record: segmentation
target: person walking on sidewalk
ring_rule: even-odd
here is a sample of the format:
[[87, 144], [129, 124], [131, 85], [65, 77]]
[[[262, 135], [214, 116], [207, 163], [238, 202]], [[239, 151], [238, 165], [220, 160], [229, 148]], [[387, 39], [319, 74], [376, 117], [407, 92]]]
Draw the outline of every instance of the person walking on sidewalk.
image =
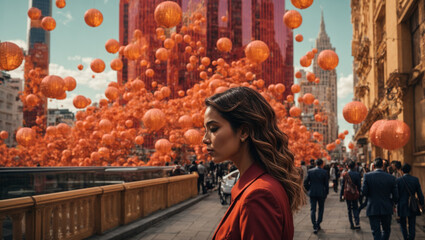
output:
[[198, 193], [199, 191], [199, 187], [201, 187], [202, 193], [202, 194], [206, 194], [207, 192], [205, 185], [205, 177], [207, 172], [207, 168], [203, 165], [203, 161], [201, 161], [197, 166], [197, 170], [199, 175], [198, 182]]
[[293, 217], [292, 212], [297, 210], [305, 203], [305, 196], [302, 186], [299, 172], [294, 163], [294, 156], [288, 147], [288, 136], [278, 128], [275, 111], [259, 92], [247, 87], [236, 87], [215, 95], [205, 100], [206, 108], [204, 118], [205, 133], [203, 140], [212, 159], [216, 163], [230, 160], [236, 165], [240, 172], [240, 177], [231, 190], [231, 203], [213, 235], [212, 239], [269, 239], [280, 240], [293, 239], [294, 235]]
[[[412, 197], [417, 196], [421, 205], [424, 206], [424, 198], [418, 178], [410, 175], [411, 167], [409, 164], [404, 164], [401, 169], [404, 174], [403, 176], [397, 179], [397, 183], [399, 194], [399, 201], [397, 205], [397, 211], [400, 218], [400, 225], [404, 240], [411, 240], [415, 239], [416, 213], [411, 211], [409, 207], [409, 197], [412, 196]], [[406, 222], [406, 218], [408, 219], [409, 229], [407, 230]]]
[[[320, 224], [323, 218], [324, 206], [325, 200], [329, 192], [329, 179], [327, 171], [323, 169], [323, 160], [319, 158], [316, 161], [316, 167], [312, 169], [308, 170], [307, 177], [304, 182], [304, 186], [307, 191], [310, 198], [310, 203], [311, 207], [310, 211], [311, 217], [311, 221], [313, 225], [314, 232], [316, 235], [321, 228]], [[316, 207], [318, 204], [318, 215], [316, 221]]]
[[[349, 170], [343, 174], [343, 179], [340, 194], [341, 199], [343, 195], [346, 202], [348, 212], [348, 216], [351, 229], [360, 229], [359, 220], [359, 214], [358, 205], [359, 195], [361, 188], [361, 178], [359, 173], [355, 169], [356, 165], [354, 161], [349, 161], [348, 166]], [[353, 216], [354, 218], [354, 224], [353, 221]]]
[[[374, 240], [388, 240], [391, 232], [391, 218], [393, 211], [393, 204], [398, 202], [398, 191], [395, 177], [383, 171], [383, 159], [377, 156], [374, 161], [375, 170], [366, 174], [365, 173], [362, 189], [363, 195], [367, 197], [367, 201], [366, 214], [369, 218], [371, 228]], [[382, 230], [380, 229], [382, 224]]]

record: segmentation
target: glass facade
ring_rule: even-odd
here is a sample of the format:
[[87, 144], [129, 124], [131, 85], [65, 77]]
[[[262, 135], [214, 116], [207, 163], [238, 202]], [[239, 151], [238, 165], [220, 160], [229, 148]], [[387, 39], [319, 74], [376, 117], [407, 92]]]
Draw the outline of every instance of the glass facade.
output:
[[[195, 33], [191, 31], [192, 41], [201, 41], [207, 52], [199, 55], [202, 57], [207, 56], [214, 60], [221, 57], [230, 62], [244, 57], [244, 47], [252, 40], [261, 40], [268, 44], [271, 53], [269, 58], [261, 65], [261, 73], [256, 75], [258, 79], [262, 78], [266, 84], [279, 83], [284, 83], [287, 89], [283, 97], [289, 93], [293, 80], [293, 40], [292, 31], [282, 23], [282, 17], [285, 12], [285, 1], [271, 0], [175, 0], [183, 9], [183, 24], [190, 26], [192, 13], [200, 12], [206, 19], [206, 24], [201, 24], [201, 29]], [[168, 63], [154, 64], [154, 51], [161, 46], [161, 41], [156, 38], [156, 23], [153, 16], [156, 5], [163, 1], [120, 0], [120, 44], [125, 45], [131, 42], [134, 30], [138, 29], [142, 31], [143, 41], [148, 47], [143, 57], [150, 62], [155, 74], [153, 78], [146, 78], [143, 73], [146, 68], [140, 66], [140, 60], [134, 61], [129, 61], [123, 58], [124, 67], [122, 71], [118, 72], [118, 81], [121, 82], [138, 77], [145, 81], [148, 87], [153, 80], [170, 86], [174, 96], [178, 90], [186, 90], [201, 80], [198, 71], [187, 72], [186, 67], [190, 55], [184, 52], [185, 44], [174, 47]], [[216, 50], [216, 41], [222, 37], [227, 37], [231, 39], [233, 46], [231, 53], [224, 54]], [[170, 30], [180, 32], [182, 24]], [[222, 16], [227, 16], [227, 21], [220, 20]]]

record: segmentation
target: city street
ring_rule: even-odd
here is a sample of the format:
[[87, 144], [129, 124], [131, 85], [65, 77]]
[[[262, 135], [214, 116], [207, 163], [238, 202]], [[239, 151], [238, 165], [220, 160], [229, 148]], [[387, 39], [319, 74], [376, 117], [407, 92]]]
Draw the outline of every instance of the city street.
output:
[[[184, 211], [171, 217], [168, 219], [157, 224], [136, 236], [130, 240], [160, 240], [195, 239], [193, 240], [211, 239], [215, 229], [228, 206], [222, 206], [219, 201], [218, 196], [216, 192], [212, 192], [210, 196]], [[313, 230], [310, 220], [309, 204], [305, 205], [299, 213], [295, 214], [294, 219], [295, 232], [294, 237], [295, 240], [315, 239], [325, 239], [329, 240], [338, 239], [343, 239], [347, 240], [352, 239], [372, 239], [372, 236], [368, 220], [363, 209], [360, 216], [361, 226], [361, 230], [351, 230], [348, 221], [345, 202], [339, 202], [337, 194], [332, 191], [326, 200], [324, 217], [321, 226], [323, 229], [317, 235], [313, 234]], [[393, 219], [390, 239], [395, 240], [403, 239], [401, 233], [399, 225]], [[425, 233], [417, 227], [416, 234], [416, 239], [425, 239]]]

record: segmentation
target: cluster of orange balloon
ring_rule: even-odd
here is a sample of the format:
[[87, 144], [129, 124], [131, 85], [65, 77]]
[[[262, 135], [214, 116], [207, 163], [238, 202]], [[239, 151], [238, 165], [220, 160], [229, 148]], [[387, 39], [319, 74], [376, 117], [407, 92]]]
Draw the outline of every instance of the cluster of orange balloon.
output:
[[[296, 165], [302, 160], [328, 156], [327, 152], [316, 141], [322, 141], [323, 137], [318, 133], [311, 133], [302, 124], [300, 119], [289, 117], [285, 103], [281, 99], [286, 87], [282, 84], [265, 86], [264, 80], [255, 78], [259, 71], [257, 66], [266, 60], [271, 52], [263, 41], [254, 40], [245, 47], [245, 58], [228, 63], [222, 58], [212, 60], [207, 57], [201, 57], [205, 50], [201, 43], [194, 42], [189, 32], [194, 32], [205, 19], [201, 14], [195, 12], [192, 18], [196, 24], [182, 27], [182, 32], [166, 37], [164, 29], [160, 28], [156, 29], [157, 37], [163, 41], [164, 47], [157, 49], [155, 53], [157, 60], [166, 61], [169, 50], [179, 43], [185, 42], [192, 56], [188, 58], [188, 64], [199, 72], [200, 81], [186, 91], [179, 91], [180, 98], [170, 99], [171, 88], [153, 81], [151, 91], [140, 78], [128, 79], [123, 85], [112, 81], [105, 90], [106, 99], [100, 99], [98, 106], [90, 106], [91, 100], [78, 94], [73, 100], [75, 107], [86, 110], [77, 112], [75, 124], [71, 127], [63, 123], [47, 127], [43, 136], [39, 127], [18, 129], [16, 137], [19, 144], [18, 148], [7, 148], [4, 144], [0, 146], [0, 163], [5, 166], [33, 166], [38, 164], [44, 166], [90, 166], [94, 165], [131, 166], [146, 165], [161, 165], [173, 160], [187, 161], [192, 150], [198, 159], [209, 159], [206, 148], [201, 142], [204, 131], [203, 126], [204, 103], [205, 98], [233, 87], [246, 86], [259, 91], [272, 106], [276, 113], [279, 128], [289, 136], [289, 148], [296, 153], [295, 158]], [[34, 105], [46, 98], [62, 98], [66, 91], [72, 91], [77, 83], [72, 77], [62, 78], [52, 75], [42, 78], [41, 69], [33, 69], [28, 73], [34, 88], [20, 96], [26, 106]], [[126, 46], [120, 46], [116, 40], [108, 40], [105, 46], [106, 51], [120, 54], [129, 59], [139, 59], [145, 47], [142, 42], [140, 29], [134, 33], [134, 41]], [[155, 19], [159, 25], [169, 28], [178, 25], [181, 20], [181, 10], [176, 3], [168, 1], [161, 2], [155, 11]], [[99, 26], [104, 18], [89, 10], [85, 15], [86, 23], [90, 26]], [[224, 53], [231, 52], [232, 46], [230, 39], [222, 38], [217, 43], [217, 48]], [[103, 72], [106, 63], [99, 59], [94, 59], [90, 66], [93, 72]], [[136, 153], [140, 147], [155, 148], [156, 152], [141, 159]], [[111, 62], [111, 68], [118, 70], [122, 64], [121, 59], [116, 59]], [[314, 96], [306, 95], [304, 101], [310, 104], [315, 102]], [[295, 84], [290, 88], [294, 94], [300, 91], [300, 86]], [[145, 73], [146, 77], [153, 76], [154, 71], [148, 68]], [[146, 67], [150, 64], [147, 60], [141, 60], [140, 65]], [[297, 116], [291, 108], [289, 115]]]

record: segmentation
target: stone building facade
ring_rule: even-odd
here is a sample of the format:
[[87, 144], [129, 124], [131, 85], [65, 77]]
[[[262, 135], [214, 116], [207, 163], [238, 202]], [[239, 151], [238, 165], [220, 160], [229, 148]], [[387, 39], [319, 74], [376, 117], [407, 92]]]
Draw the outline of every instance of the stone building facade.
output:
[[[352, 54], [354, 58], [354, 69], [356, 76], [356, 80], [354, 88], [354, 99], [364, 103], [370, 109], [366, 118], [360, 125], [355, 126], [356, 131], [355, 138], [362, 162], [370, 163], [375, 157], [380, 156], [390, 161], [397, 160], [413, 165], [413, 174], [420, 178], [422, 186], [425, 186], [425, 157], [425, 25], [425, 0], [351, 0], [353, 33], [352, 46]], [[411, 135], [408, 144], [401, 149], [390, 151], [377, 147], [370, 143], [369, 136], [369, 130], [372, 124], [379, 119], [397, 119], [403, 121], [410, 127]]]

